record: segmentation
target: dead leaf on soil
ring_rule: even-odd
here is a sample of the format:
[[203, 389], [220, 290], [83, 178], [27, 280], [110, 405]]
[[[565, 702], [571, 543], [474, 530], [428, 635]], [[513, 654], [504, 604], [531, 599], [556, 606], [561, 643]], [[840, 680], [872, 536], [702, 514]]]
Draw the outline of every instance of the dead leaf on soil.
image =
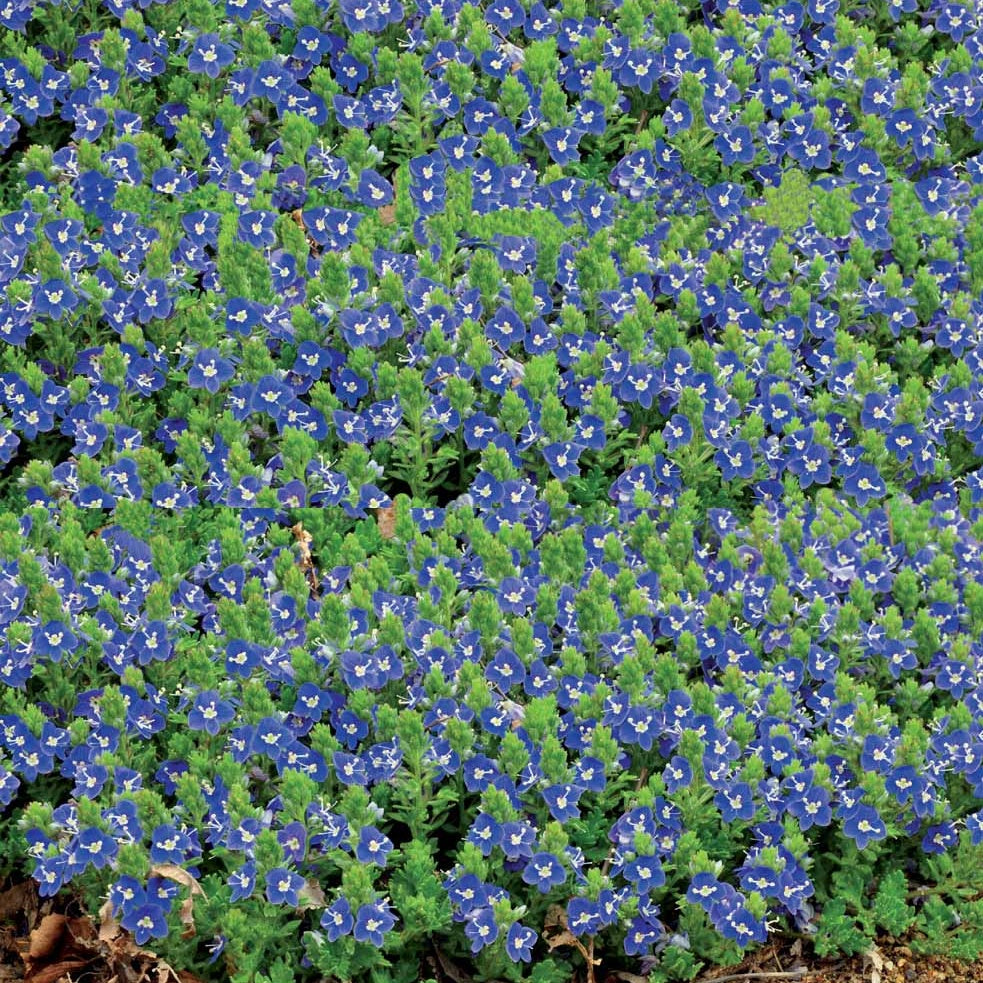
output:
[[193, 915], [194, 901], [190, 896], [182, 902], [179, 911], [179, 918], [183, 927], [181, 935], [181, 939], [188, 939], [196, 936], [196, 927]]
[[302, 523], [298, 522], [290, 528], [298, 544], [300, 555], [300, 568], [305, 573], [313, 598], [318, 596], [319, 586], [311, 550], [311, 545], [314, 537], [304, 528]]
[[193, 915], [194, 901], [194, 896], [205, 896], [205, 893], [196, 879], [187, 871], [178, 865], [170, 863], [164, 863], [153, 866], [150, 871], [151, 875], [161, 877], [172, 880], [188, 888], [190, 893], [188, 898], [183, 901], [179, 910], [179, 916], [181, 923], [184, 927], [181, 937], [185, 939], [192, 938], [197, 933]]
[[113, 917], [112, 910], [112, 903], [107, 900], [100, 909], [99, 913], [100, 923], [98, 937], [100, 942], [106, 943], [111, 942], [121, 934], [121, 927], [118, 921]]
[[29, 959], [38, 960], [46, 958], [56, 951], [58, 946], [67, 931], [67, 916], [60, 914], [49, 914], [43, 918], [39, 926], [30, 933], [30, 947], [28, 953]]
[[176, 882], [189, 888], [192, 896], [204, 896], [204, 892], [197, 880], [186, 870], [178, 865], [171, 863], [165, 863], [151, 866], [150, 876], [162, 877]]
[[395, 506], [381, 507], [374, 510], [378, 525], [380, 534], [383, 539], [392, 540], [395, 536], [396, 514], [396, 510]]
[[[569, 931], [566, 911], [561, 905], [551, 905], [544, 920], [543, 937], [551, 951], [560, 946], [567, 946], [576, 948], [587, 964], [587, 975], [588, 983], [594, 983], [595, 978], [594, 967], [601, 965], [601, 959], [594, 959], [594, 944], [592, 939], [587, 947], [574, 934]], [[549, 931], [552, 929], [559, 929], [559, 931]]]
[[[4, 922], [23, 913], [29, 915], [32, 911], [36, 912], [37, 902], [37, 889], [34, 881], [26, 881], [15, 885], [0, 894], [0, 923]], [[29, 924], [32, 919], [28, 917]]]
[[875, 944], [863, 954], [863, 962], [865, 970], [870, 970], [870, 979], [871, 983], [881, 983], [884, 966], [884, 960], [879, 950]]
[[74, 971], [87, 967], [92, 963], [93, 959], [72, 959], [46, 965], [35, 971], [26, 971], [24, 978], [25, 983], [57, 983]]
[[98, 957], [97, 933], [91, 921], [86, 918], [69, 918], [61, 914], [48, 914], [30, 935], [27, 952], [23, 954], [25, 968], [24, 977], [25, 983], [54, 983], [72, 972], [91, 965]]
[[298, 907], [302, 910], [321, 908], [327, 907], [328, 903], [322, 887], [316, 879], [311, 878], [306, 881], [305, 885], [298, 893], [299, 903]]
[[472, 983], [472, 978], [463, 970], [452, 962], [440, 949], [435, 947], [434, 949], [441, 972], [445, 976], [454, 983]]

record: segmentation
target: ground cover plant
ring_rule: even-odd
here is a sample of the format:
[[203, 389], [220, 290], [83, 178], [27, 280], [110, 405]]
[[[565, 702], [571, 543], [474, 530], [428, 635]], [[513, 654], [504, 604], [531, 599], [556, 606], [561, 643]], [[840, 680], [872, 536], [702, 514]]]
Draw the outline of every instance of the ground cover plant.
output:
[[267, 983], [320, 979], [407, 983], [459, 966], [473, 979], [558, 983], [619, 972], [682, 981], [776, 935], [797, 934], [819, 954], [864, 952], [879, 933], [906, 938], [913, 949], [973, 959], [983, 953], [983, 28], [975, 4], [918, 0], [686, 0], [171, 0], [5, 0], [0, 8], [0, 796], [0, 874], [35, 878], [42, 897], [68, 897], [203, 980]]

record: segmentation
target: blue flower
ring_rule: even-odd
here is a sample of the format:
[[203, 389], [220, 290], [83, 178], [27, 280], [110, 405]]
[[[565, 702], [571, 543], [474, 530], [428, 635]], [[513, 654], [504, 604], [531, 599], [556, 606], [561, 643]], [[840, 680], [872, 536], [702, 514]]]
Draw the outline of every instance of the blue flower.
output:
[[488, 905], [488, 896], [484, 886], [478, 877], [473, 874], [464, 874], [462, 877], [454, 875], [444, 882], [444, 886], [453, 905], [459, 908], [462, 913], [467, 914], [473, 910]]
[[743, 948], [753, 943], [763, 943], [767, 938], [767, 930], [764, 920], [755, 918], [743, 904], [730, 905], [720, 922], [715, 922], [722, 935], [735, 941]]
[[751, 788], [747, 783], [739, 782], [717, 792], [714, 798], [714, 803], [721, 812], [721, 816], [725, 822], [732, 822], [736, 820], [749, 821], [753, 819], [756, 809]]
[[143, 885], [135, 877], [124, 875], [116, 879], [109, 888], [108, 897], [113, 912], [117, 917], [122, 912], [137, 909], [147, 902], [147, 894]]
[[499, 605], [503, 611], [523, 615], [533, 604], [535, 600], [535, 590], [528, 582], [516, 577], [506, 577], [500, 584], [497, 597]]
[[561, 861], [552, 853], [540, 852], [530, 857], [523, 870], [522, 878], [525, 883], [536, 886], [540, 893], [547, 894], [554, 888], [564, 883], [567, 878], [567, 873]]
[[471, 941], [471, 950], [473, 954], [490, 945], [498, 938], [499, 931], [492, 908], [488, 907], [479, 907], [469, 911], [465, 925], [465, 934]]
[[38, 654], [50, 658], [55, 662], [59, 662], [64, 655], [75, 651], [78, 644], [78, 637], [61, 621], [50, 621], [35, 629], [32, 640], [33, 647]]
[[34, 307], [37, 313], [55, 320], [59, 320], [67, 314], [74, 310], [78, 302], [78, 295], [61, 279], [46, 280], [36, 288], [33, 299]]
[[371, 904], [362, 905], [357, 912], [353, 933], [356, 941], [369, 943], [378, 948], [384, 944], [384, 936], [395, 926], [396, 920], [386, 900]]
[[882, 498], [886, 493], [886, 488], [883, 478], [874, 466], [860, 462], [845, 471], [843, 487], [844, 491], [853, 497], [858, 506], [863, 507], [871, 501]]
[[570, 819], [579, 818], [580, 812], [578, 802], [583, 790], [579, 787], [569, 784], [551, 786], [543, 790], [542, 795], [549, 808], [550, 815], [559, 822], [565, 822]]
[[506, 951], [510, 959], [514, 962], [532, 962], [532, 951], [537, 939], [537, 934], [531, 929], [516, 921], [510, 927], [506, 941]]
[[882, 840], [887, 836], [887, 830], [884, 821], [873, 807], [865, 804], [859, 803], [849, 810], [843, 821], [843, 833], [855, 841], [858, 850], [863, 850], [870, 842]]
[[235, 373], [231, 362], [222, 358], [219, 352], [214, 349], [203, 349], [196, 354], [192, 366], [188, 372], [188, 384], [191, 388], [204, 389], [211, 393], [217, 393], [222, 384], [232, 378]]
[[637, 917], [632, 919], [628, 927], [623, 944], [625, 955], [646, 955], [664, 934], [664, 930], [660, 924], [654, 924], [644, 917]]
[[354, 926], [354, 921], [348, 900], [342, 896], [337, 899], [322, 915], [320, 922], [321, 926], [325, 929], [329, 942], [334, 942], [343, 936], [350, 934]]
[[579, 160], [578, 146], [584, 132], [573, 127], [557, 127], [546, 131], [542, 134], [542, 138], [552, 160], [557, 164], [564, 165], [572, 163]]
[[238, 224], [238, 236], [241, 241], [258, 249], [268, 248], [274, 246], [276, 241], [275, 224], [276, 214], [272, 211], [252, 210], [240, 213]]
[[653, 856], [643, 856], [636, 858], [628, 863], [623, 870], [623, 876], [634, 885], [636, 890], [641, 894], [647, 893], [651, 890], [665, 884], [665, 874], [658, 858]]
[[583, 897], [575, 897], [567, 905], [567, 920], [570, 931], [577, 936], [597, 934], [603, 925], [602, 911], [600, 903]]
[[714, 146], [720, 154], [725, 166], [731, 166], [738, 163], [749, 164], [753, 161], [756, 152], [752, 135], [748, 126], [738, 125], [719, 134], [714, 141]]
[[754, 457], [750, 444], [746, 441], [739, 440], [730, 442], [715, 453], [714, 462], [720, 467], [723, 480], [747, 480], [753, 477], [755, 469]]
[[800, 486], [804, 489], [814, 484], [819, 485], [826, 485], [831, 481], [832, 475], [829, 451], [822, 444], [810, 444], [795, 454], [788, 460], [787, 469], [798, 478]]
[[832, 812], [830, 804], [830, 796], [827, 790], [820, 786], [810, 786], [799, 795], [790, 798], [787, 807], [788, 813], [798, 820], [801, 829], [805, 831], [814, 826], [821, 827], [829, 825], [832, 820]]
[[578, 460], [582, 452], [583, 447], [568, 441], [548, 445], [542, 452], [553, 476], [562, 481], [579, 474]]
[[232, 64], [235, 58], [233, 48], [226, 44], [222, 43], [217, 34], [201, 34], [195, 41], [188, 57], [187, 66], [189, 71], [196, 74], [204, 74], [213, 79], [217, 78], [223, 69]]
[[118, 853], [118, 843], [110, 836], [97, 828], [89, 828], [82, 831], [77, 840], [77, 846], [81, 854], [97, 869], [102, 869], [111, 863]]
[[161, 824], [154, 829], [151, 838], [150, 859], [152, 863], [167, 863], [182, 864], [191, 845], [191, 841], [187, 834], [172, 824]]
[[193, 707], [188, 714], [188, 725], [191, 730], [202, 730], [214, 736], [218, 734], [224, 724], [231, 722], [235, 717], [235, 711], [231, 703], [222, 699], [217, 691], [211, 690], [200, 693], [196, 696]]
[[133, 933], [135, 943], [139, 946], [143, 946], [152, 938], [164, 938], [168, 933], [168, 926], [165, 911], [160, 905], [152, 903], [146, 903], [137, 907], [125, 911], [120, 923], [122, 927]]
[[367, 826], [362, 828], [355, 852], [356, 857], [361, 863], [377, 865], [381, 868], [386, 866], [388, 854], [393, 850], [393, 842], [374, 826]]
[[168, 292], [166, 283], [160, 279], [149, 279], [133, 293], [133, 304], [136, 311], [138, 321], [142, 324], [146, 324], [155, 319], [163, 319], [169, 317], [173, 309], [173, 301]]
[[265, 876], [266, 890], [265, 895], [267, 900], [272, 904], [284, 904], [294, 908], [300, 904], [299, 892], [305, 885], [304, 879], [298, 874], [284, 867], [275, 867], [267, 872]]

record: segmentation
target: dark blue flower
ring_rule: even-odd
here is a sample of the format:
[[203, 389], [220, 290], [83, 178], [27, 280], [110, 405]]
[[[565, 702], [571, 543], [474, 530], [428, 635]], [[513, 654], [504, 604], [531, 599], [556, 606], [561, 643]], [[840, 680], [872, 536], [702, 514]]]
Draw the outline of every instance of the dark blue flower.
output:
[[887, 835], [886, 825], [881, 817], [873, 807], [863, 803], [859, 803], [849, 810], [843, 820], [843, 830], [844, 834], [854, 840], [858, 849], [863, 850], [870, 842], [884, 839]]
[[559, 822], [564, 822], [570, 819], [579, 818], [580, 812], [578, 802], [583, 790], [579, 787], [569, 784], [551, 786], [543, 790], [542, 795], [549, 808], [550, 815]]
[[265, 876], [266, 890], [265, 895], [267, 900], [272, 904], [284, 904], [291, 907], [296, 907], [300, 904], [299, 892], [306, 885], [302, 876], [284, 867], [275, 867], [267, 872]]
[[378, 948], [383, 945], [385, 935], [396, 925], [396, 918], [391, 911], [387, 901], [383, 901], [361, 906], [357, 913], [353, 933], [355, 940], [368, 943]]
[[151, 863], [167, 863], [182, 864], [191, 845], [191, 840], [187, 834], [172, 824], [161, 824], [154, 829], [151, 838], [150, 857]]
[[200, 35], [193, 43], [192, 50], [188, 57], [187, 66], [190, 72], [198, 74], [205, 74], [209, 77], [214, 79], [218, 77], [222, 70], [233, 63], [235, 56], [232, 47], [226, 44], [222, 43], [218, 35], [209, 33]]
[[333, 942], [352, 931], [354, 926], [354, 921], [348, 900], [342, 896], [337, 899], [322, 915], [320, 922], [322, 928], [326, 931], [329, 942]]
[[506, 941], [506, 951], [510, 959], [515, 962], [532, 962], [532, 950], [537, 939], [536, 932], [516, 921], [510, 927]]
[[381, 868], [386, 866], [388, 854], [393, 850], [393, 845], [390, 839], [373, 826], [362, 827], [355, 853], [356, 857], [361, 863], [377, 865]]
[[547, 894], [554, 888], [564, 883], [567, 878], [567, 873], [562, 863], [553, 853], [541, 852], [530, 857], [523, 870], [522, 878], [525, 883], [533, 885], [543, 894]]
[[235, 710], [230, 702], [222, 699], [218, 691], [210, 690], [198, 694], [195, 698], [193, 707], [188, 714], [188, 727], [192, 730], [202, 730], [214, 736], [218, 734], [224, 725], [235, 719]]
[[211, 393], [217, 393], [222, 384], [232, 378], [235, 373], [231, 362], [222, 358], [219, 352], [215, 349], [203, 349], [196, 354], [192, 367], [188, 370], [188, 385], [192, 388], [204, 389]]
[[477, 953], [487, 946], [492, 944], [498, 937], [499, 931], [492, 908], [488, 907], [479, 907], [469, 911], [465, 926], [465, 934], [471, 941], [471, 953]]
[[139, 946], [143, 946], [152, 938], [164, 938], [168, 933], [168, 926], [165, 911], [161, 905], [154, 903], [147, 903], [125, 910], [120, 922], [122, 927], [133, 933], [135, 943]]

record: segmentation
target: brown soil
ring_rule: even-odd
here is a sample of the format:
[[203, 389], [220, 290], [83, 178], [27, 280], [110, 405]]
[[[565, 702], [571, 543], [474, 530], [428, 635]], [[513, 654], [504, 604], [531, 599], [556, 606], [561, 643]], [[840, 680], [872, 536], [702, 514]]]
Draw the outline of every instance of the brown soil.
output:
[[202, 983], [194, 974], [174, 969], [149, 950], [137, 946], [130, 935], [118, 925], [107, 906], [98, 923], [74, 909], [71, 900], [39, 898], [35, 881], [24, 881], [0, 891], [0, 983], [109, 983]]
[[698, 977], [696, 983], [983, 983], [983, 961], [968, 963], [939, 956], [926, 956], [913, 953], [907, 945], [891, 940], [880, 940], [869, 953], [850, 958], [821, 959], [804, 952], [801, 942], [775, 943], [751, 954], [737, 967], [715, 969]]

